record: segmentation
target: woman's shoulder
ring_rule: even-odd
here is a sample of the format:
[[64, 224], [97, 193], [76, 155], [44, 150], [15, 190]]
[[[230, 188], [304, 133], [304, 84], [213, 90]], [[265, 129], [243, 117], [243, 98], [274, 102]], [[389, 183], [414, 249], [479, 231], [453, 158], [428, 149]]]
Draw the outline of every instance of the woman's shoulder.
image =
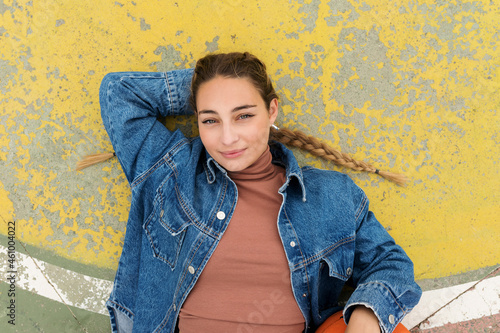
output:
[[353, 181], [350, 176], [344, 173], [338, 171], [318, 168], [310, 166], [304, 166], [300, 169], [302, 169], [303, 176], [308, 178], [315, 179], [315, 178], [324, 182], [331, 183], [345, 184], [346, 186], [355, 185]]
[[150, 166], [147, 168], [143, 167], [144, 171], [135, 178], [131, 184], [132, 188], [144, 183], [147, 180], [154, 183], [161, 183], [164, 179], [170, 175], [179, 178], [189, 177], [189, 173], [195, 172], [198, 165], [203, 163], [203, 146], [199, 137], [186, 137], [178, 128], [173, 134], [171, 138], [173, 142], [167, 147], [158, 147], [158, 150], [163, 150], [155, 160], [149, 161]]
[[307, 189], [318, 191], [321, 193], [329, 193], [342, 194], [343, 198], [352, 197], [360, 198], [365, 197], [364, 191], [355, 183], [349, 175], [338, 171], [317, 168], [310, 166], [305, 166], [300, 169], [302, 169], [304, 184]]

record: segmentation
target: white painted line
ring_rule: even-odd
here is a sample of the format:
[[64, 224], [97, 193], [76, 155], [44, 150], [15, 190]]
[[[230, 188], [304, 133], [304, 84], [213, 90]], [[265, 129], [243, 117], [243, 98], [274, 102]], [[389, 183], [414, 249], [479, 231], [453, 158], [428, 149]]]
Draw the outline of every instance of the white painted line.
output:
[[[447, 324], [452, 324], [494, 315], [500, 313], [500, 275], [480, 281], [474, 288], [461, 295], [459, 295], [471, 287], [477, 282], [472, 282], [440, 289], [428, 291], [424, 292], [419, 303], [408, 316], [404, 318], [403, 323], [409, 330], [430, 316], [432, 316], [418, 327], [421, 329], [426, 329], [443, 326]], [[442, 308], [445, 305], [451, 301], [446, 307]], [[437, 314], [431, 315], [438, 310]]]
[[427, 318], [446, 304], [465, 291], [472, 286], [476, 282], [472, 282], [468, 283], [445, 288], [427, 291], [423, 292], [421, 299], [417, 306], [404, 318], [402, 323], [409, 329], [414, 327]]
[[[93, 312], [105, 315], [108, 315], [105, 303], [112, 289], [112, 281], [103, 280], [78, 273], [35, 259], [40, 270], [30, 257], [17, 251], [16, 256], [15, 266], [17, 273], [15, 285], [23, 289], [62, 303], [61, 297], [67, 305], [76, 307]], [[8, 267], [8, 249], [0, 244], [0, 261], [2, 269]], [[52, 286], [48, 283], [47, 277], [52, 284]]]
[[[16, 260], [17, 274], [16, 285], [23, 289], [62, 303], [60, 294], [66, 304], [97, 313], [108, 315], [105, 304], [112, 289], [112, 281], [99, 279], [78, 273], [35, 259], [40, 269], [36, 266], [31, 258], [21, 253], [16, 253]], [[480, 281], [473, 290], [468, 291], [439, 311], [418, 328], [425, 329], [442, 326], [449, 323], [455, 323], [494, 315], [500, 312], [500, 276]], [[476, 281], [464, 284], [424, 292], [420, 302], [409, 315], [404, 318], [403, 323], [407, 328], [411, 329], [475, 284]], [[7, 248], [0, 245], [0, 263], [2, 268], [8, 267]], [[54, 287], [50, 285], [45, 277], [49, 279]]]

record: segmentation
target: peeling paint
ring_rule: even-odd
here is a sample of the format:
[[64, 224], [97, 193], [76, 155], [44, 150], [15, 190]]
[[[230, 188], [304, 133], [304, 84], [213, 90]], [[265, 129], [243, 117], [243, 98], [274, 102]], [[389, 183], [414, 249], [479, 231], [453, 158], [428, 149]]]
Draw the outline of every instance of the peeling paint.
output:
[[217, 51], [219, 47], [218, 45], [218, 41], [220, 37], [218, 36], [217, 36], [213, 38], [212, 42], [205, 42], [206, 47], [207, 45], [206, 52], [215, 52]]
[[[57, 266], [35, 259], [23, 254], [18, 254], [16, 261], [17, 268], [16, 283], [16, 287], [23, 289], [59, 302], [87, 310], [96, 313], [107, 315], [107, 311], [104, 305], [112, 289], [112, 282], [73, 272]], [[8, 258], [5, 251], [0, 254], [0, 263], [7, 267]], [[0, 246], [1, 250], [7, 250], [4, 246]], [[2, 316], [7, 318], [5, 311]], [[45, 315], [54, 315], [51, 313], [45, 313]]]
[[140, 21], [141, 30], [144, 31], [152, 29], [150, 25], [146, 23], [144, 18], [141, 18]]

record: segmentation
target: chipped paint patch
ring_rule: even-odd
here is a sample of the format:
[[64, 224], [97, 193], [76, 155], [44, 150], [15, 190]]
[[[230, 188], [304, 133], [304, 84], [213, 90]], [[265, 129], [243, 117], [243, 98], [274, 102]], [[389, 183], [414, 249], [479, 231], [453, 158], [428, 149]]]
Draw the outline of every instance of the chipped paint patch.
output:
[[[103, 280], [81, 274], [35, 259], [23, 254], [18, 253], [16, 256], [16, 266], [17, 270], [16, 283], [16, 287], [20, 288], [61, 303], [104, 315], [108, 315], [105, 305], [113, 286], [111, 281]], [[0, 262], [4, 268], [8, 266], [7, 247], [0, 246]]]

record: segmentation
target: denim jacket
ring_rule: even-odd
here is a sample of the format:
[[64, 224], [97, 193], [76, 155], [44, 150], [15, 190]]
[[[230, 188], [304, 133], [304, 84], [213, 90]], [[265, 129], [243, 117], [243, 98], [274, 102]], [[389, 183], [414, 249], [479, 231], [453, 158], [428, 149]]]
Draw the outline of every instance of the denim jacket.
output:
[[[192, 69], [157, 73], [112, 73], [105, 76], [100, 89], [100, 98], [102, 118], [120, 163], [131, 186], [132, 196], [127, 228], [113, 290], [107, 303], [113, 332], [175, 332], [179, 311], [222, 237], [236, 206], [237, 188], [226, 172], [205, 150], [199, 137], [187, 138], [178, 130], [171, 132], [157, 119], [166, 116], [192, 114], [188, 101]], [[289, 266], [294, 297], [305, 319], [304, 332], [312, 332], [333, 313], [344, 309], [344, 317], [347, 322], [354, 306], [362, 304], [372, 309], [378, 318], [382, 332], [390, 332], [418, 302], [422, 291], [414, 280], [412, 262], [368, 209], [368, 200], [363, 191], [347, 176], [341, 173], [308, 167], [299, 167], [291, 151], [280, 144], [270, 144], [274, 162], [286, 168], [286, 181], [279, 191], [283, 198], [277, 225]], [[355, 287], [346, 304], [339, 304], [339, 296], [346, 282]]]

